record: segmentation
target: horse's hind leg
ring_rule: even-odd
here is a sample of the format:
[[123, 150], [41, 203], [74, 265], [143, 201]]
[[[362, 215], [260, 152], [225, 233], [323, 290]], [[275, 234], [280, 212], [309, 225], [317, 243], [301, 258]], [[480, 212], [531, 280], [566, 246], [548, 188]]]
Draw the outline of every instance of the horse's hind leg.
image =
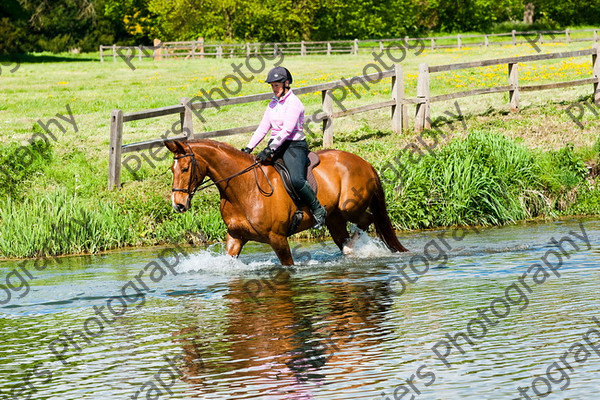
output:
[[367, 211], [369, 203], [370, 196], [360, 197], [361, 193], [353, 188], [353, 195], [347, 194], [347, 196], [355, 196], [344, 200], [340, 209], [340, 213], [345, 220], [356, 224], [359, 229], [366, 231], [373, 222], [373, 215]]
[[359, 218], [354, 221], [352, 220], [350, 221], [356, 223], [357, 227], [362, 230], [365, 231], [367, 230], [369, 226], [373, 223], [373, 216], [370, 212], [366, 211], [359, 217]]
[[361, 210], [356, 209], [349, 212], [342, 213], [344, 219], [355, 224], [359, 230], [354, 231], [350, 239], [345, 242], [345, 248], [341, 250], [346, 254], [350, 254], [352, 252], [356, 242], [360, 236], [360, 231], [367, 231], [369, 227], [373, 222], [373, 215], [365, 209]]
[[344, 243], [348, 240], [349, 236], [348, 232], [346, 228], [346, 220], [339, 211], [331, 214], [327, 216], [326, 223], [328, 229], [331, 235], [333, 240], [338, 247], [343, 251]]

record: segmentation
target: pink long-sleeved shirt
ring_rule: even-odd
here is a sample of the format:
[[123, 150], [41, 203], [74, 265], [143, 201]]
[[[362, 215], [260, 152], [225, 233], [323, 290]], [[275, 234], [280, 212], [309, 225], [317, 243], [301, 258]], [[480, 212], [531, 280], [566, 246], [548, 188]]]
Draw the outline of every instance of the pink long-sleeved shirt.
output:
[[301, 101], [290, 89], [281, 99], [273, 98], [268, 105], [261, 121], [258, 127], [252, 136], [248, 145], [253, 150], [271, 129], [271, 142], [269, 146], [274, 150], [278, 148], [285, 140], [301, 140], [305, 138], [303, 130], [304, 111], [304, 107]]

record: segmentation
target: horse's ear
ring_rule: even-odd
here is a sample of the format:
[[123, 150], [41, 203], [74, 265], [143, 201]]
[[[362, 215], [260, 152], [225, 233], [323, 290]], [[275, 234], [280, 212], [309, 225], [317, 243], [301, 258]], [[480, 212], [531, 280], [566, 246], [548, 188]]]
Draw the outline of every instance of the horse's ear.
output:
[[181, 153], [185, 153], [185, 148], [184, 148], [182, 143], [178, 140], [167, 140], [163, 142], [168, 149], [168, 150], [175, 154]]

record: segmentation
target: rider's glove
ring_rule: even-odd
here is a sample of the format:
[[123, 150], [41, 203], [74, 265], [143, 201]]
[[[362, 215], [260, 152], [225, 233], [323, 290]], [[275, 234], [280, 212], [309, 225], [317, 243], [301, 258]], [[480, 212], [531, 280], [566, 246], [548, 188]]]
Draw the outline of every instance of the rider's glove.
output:
[[260, 162], [263, 162], [273, 154], [273, 150], [269, 147], [267, 147], [259, 153], [257, 157]]

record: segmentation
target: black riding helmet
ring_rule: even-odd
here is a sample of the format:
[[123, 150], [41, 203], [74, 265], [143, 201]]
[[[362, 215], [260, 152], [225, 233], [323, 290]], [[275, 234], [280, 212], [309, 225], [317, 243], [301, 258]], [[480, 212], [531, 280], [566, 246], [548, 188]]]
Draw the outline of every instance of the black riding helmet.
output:
[[293, 81], [292, 76], [288, 69], [284, 67], [279, 66], [270, 70], [266, 79], [266, 83], [278, 82], [282, 82], [289, 81], [290, 85]]

